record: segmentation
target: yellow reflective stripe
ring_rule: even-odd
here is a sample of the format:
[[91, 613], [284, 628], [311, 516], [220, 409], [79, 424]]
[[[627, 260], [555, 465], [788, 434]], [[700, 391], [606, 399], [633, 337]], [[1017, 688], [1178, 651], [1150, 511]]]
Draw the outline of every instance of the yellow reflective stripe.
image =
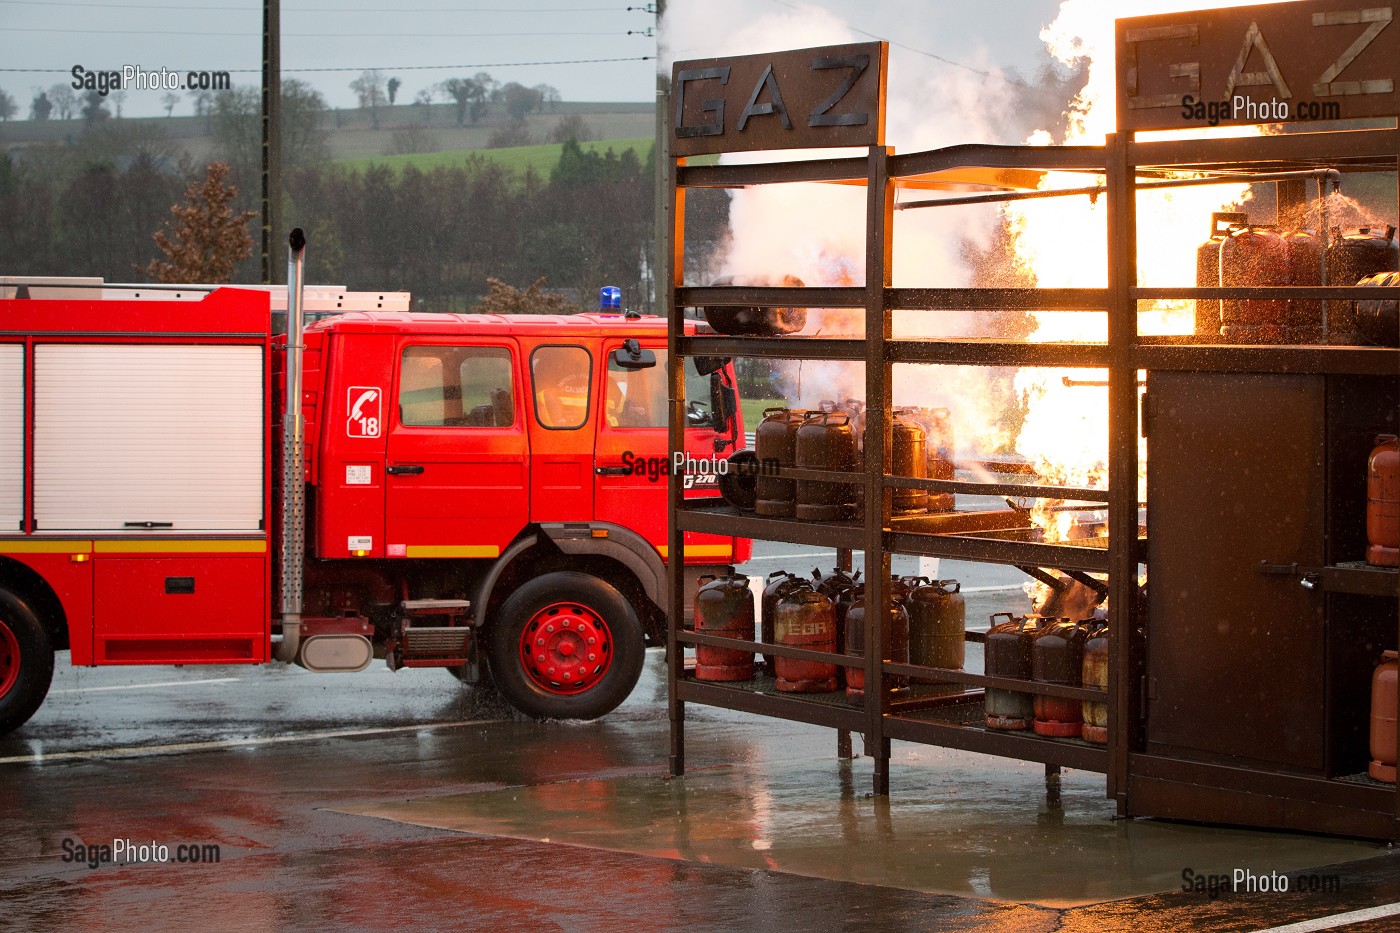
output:
[[215, 540], [153, 539], [134, 540], [98, 540], [92, 543], [97, 553], [266, 553], [268, 548], [267, 540]]
[[93, 549], [93, 542], [88, 540], [79, 541], [67, 540], [44, 540], [25, 539], [21, 540], [0, 540], [0, 553], [90, 553]]
[[496, 545], [406, 545], [406, 557], [451, 558], [493, 558], [500, 556], [500, 547]]
[[[685, 557], [729, 557], [733, 554], [731, 545], [689, 545], [684, 548]], [[668, 557], [669, 546], [662, 545], [657, 548], [660, 554], [664, 558]]]

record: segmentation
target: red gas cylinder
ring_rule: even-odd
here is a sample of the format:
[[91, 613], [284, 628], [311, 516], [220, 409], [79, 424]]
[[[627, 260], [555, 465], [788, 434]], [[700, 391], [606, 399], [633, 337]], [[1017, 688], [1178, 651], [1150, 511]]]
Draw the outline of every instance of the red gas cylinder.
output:
[[1400, 452], [1395, 435], [1381, 435], [1376, 438], [1377, 445], [1369, 457], [1367, 488], [1368, 495], [1367, 516], [1367, 535], [1368, 539], [1367, 562], [1373, 565], [1394, 567], [1400, 565]]
[[777, 478], [784, 470], [795, 466], [796, 434], [809, 412], [803, 410], [782, 408], [765, 408], [764, 419], [756, 430], [755, 449], [760, 465], [770, 464], [776, 469], [770, 470], [760, 469], [757, 479], [755, 511], [760, 515], [772, 517], [790, 517], [794, 515], [796, 493], [795, 480]]
[[1396, 743], [1397, 711], [1400, 706], [1400, 696], [1397, 692], [1397, 661], [1400, 657], [1396, 651], [1386, 651], [1383, 656], [1382, 662], [1375, 670], [1372, 683], [1372, 706], [1370, 724], [1370, 752], [1373, 759], [1367, 772], [1373, 779], [1392, 784], [1396, 782], [1397, 747]]
[[[768, 582], [761, 595], [759, 620], [761, 636], [760, 640], [767, 644], [775, 643], [775, 625], [778, 605], [786, 597], [800, 589], [812, 589], [812, 580], [784, 571], [776, 571], [768, 576]], [[774, 673], [774, 656], [764, 655], [764, 661], [769, 673]]]
[[[774, 627], [776, 643], [783, 646], [834, 653], [836, 649], [836, 617], [834, 603], [826, 596], [809, 588], [794, 590], [779, 602]], [[776, 661], [776, 687], [778, 691], [806, 693], [833, 691], [837, 689], [837, 668], [836, 664], [799, 660], [777, 656]]]
[[[1038, 630], [1032, 653], [1032, 679], [1039, 683], [1076, 687], [1081, 685], [1084, 644], [1088, 630], [1081, 624], [1062, 618]], [[1034, 730], [1037, 734], [1053, 737], [1080, 737], [1082, 732], [1082, 701], [1038, 695], [1034, 699]]]
[[[756, 633], [754, 599], [746, 576], [735, 573], [731, 567], [728, 574], [716, 578], [708, 575], [700, 578], [711, 580], [697, 591], [694, 608], [695, 629], [697, 633], [753, 641]], [[696, 649], [696, 679], [704, 681], [750, 681], [755, 675], [754, 654], [750, 652], [699, 645]]]
[[[1220, 248], [1220, 287], [1259, 287], [1288, 286], [1291, 280], [1287, 245], [1283, 237], [1273, 230], [1250, 227], [1232, 229]], [[1287, 301], [1267, 299], [1223, 300], [1221, 307], [1222, 322], [1226, 327], [1239, 326], [1282, 328], [1287, 316]]]

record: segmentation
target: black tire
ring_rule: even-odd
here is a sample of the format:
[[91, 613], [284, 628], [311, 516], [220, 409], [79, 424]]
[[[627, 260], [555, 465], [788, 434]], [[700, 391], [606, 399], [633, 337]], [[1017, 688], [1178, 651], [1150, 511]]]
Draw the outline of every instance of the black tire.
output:
[[54, 667], [54, 653], [49, 635], [28, 605], [8, 591], [0, 590], [0, 692], [0, 735], [14, 731], [28, 721], [45, 699], [51, 683]]
[[[629, 695], [639, 679], [645, 656], [644, 634], [635, 610], [618, 589], [597, 577], [574, 571], [554, 571], [527, 581], [506, 598], [490, 627], [488, 655], [492, 677], [502, 696], [522, 713], [537, 719], [595, 719], [613, 710]], [[543, 683], [547, 676], [544, 670], [530, 671], [521, 655], [522, 639], [533, 620], [540, 635], [545, 637], [541, 628], [555, 607], [563, 607], [561, 619], [589, 618], [589, 636], [606, 631], [607, 638], [601, 646], [611, 651], [611, 657], [598, 680], [579, 692], [565, 693], [571, 687], [561, 682]], [[584, 676], [595, 676], [584, 667]]]

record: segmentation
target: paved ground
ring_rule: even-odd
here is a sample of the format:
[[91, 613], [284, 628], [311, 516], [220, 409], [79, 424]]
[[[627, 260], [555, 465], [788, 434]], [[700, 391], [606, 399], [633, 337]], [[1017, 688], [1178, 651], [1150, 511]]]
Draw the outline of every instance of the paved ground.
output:
[[[689, 774], [667, 781], [663, 665], [652, 651], [642, 683], [622, 708], [598, 723], [532, 723], [472, 694], [440, 671], [319, 675], [287, 668], [60, 669], [50, 700], [24, 731], [0, 740], [0, 930], [185, 929], [196, 923], [217, 930], [390, 929], [668, 930], [672, 929], [951, 930], [1261, 930], [1316, 920], [1290, 930], [1394, 931], [1400, 920], [1400, 864], [1387, 849], [1363, 842], [1112, 818], [1100, 775], [1066, 773], [1059, 807], [1046, 804], [1041, 767], [895, 742], [890, 799], [870, 797], [870, 761], [838, 762], [831, 731], [692, 706], [688, 731]], [[79, 847], [116, 841], [167, 846], [219, 846], [215, 863], [89, 864]], [[1286, 894], [1185, 893], [1180, 889], [1186, 868], [1201, 874], [1282, 873], [1295, 889]], [[1015, 602], [1015, 577], [965, 575], [978, 613]], [[755, 571], [797, 563], [773, 550]]]

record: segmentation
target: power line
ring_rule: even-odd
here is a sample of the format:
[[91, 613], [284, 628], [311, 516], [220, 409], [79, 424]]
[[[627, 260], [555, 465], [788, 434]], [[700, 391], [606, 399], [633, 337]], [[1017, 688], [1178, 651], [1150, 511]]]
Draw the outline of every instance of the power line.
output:
[[[506, 13], [538, 14], [577, 13], [623, 13], [633, 9], [616, 7], [596, 8], [554, 7], [546, 8], [441, 7], [427, 8], [362, 8], [297, 7], [282, 9], [283, 13]], [[86, 7], [116, 10], [143, 10], [251, 13], [260, 12], [258, 7], [231, 7], [224, 5], [117, 4], [88, 2], [63, 2], [59, 0], [0, 0], [0, 4], [51, 7]]]
[[[282, 72], [309, 73], [336, 72], [358, 72], [373, 70], [396, 72], [401, 71], [517, 67], [596, 63], [613, 63], [651, 61], [656, 57], [648, 55], [635, 57], [541, 61], [442, 64], [434, 65], [330, 67], [318, 68], [283, 68]], [[70, 74], [71, 69], [36, 69], [0, 68], [0, 73], [37, 74], [41, 73]], [[234, 74], [260, 73], [260, 69], [230, 69], [227, 73]], [[174, 71], [186, 71], [189, 69], [168, 69]]]
[[[282, 33], [283, 38], [312, 38], [327, 39], [350, 38], [465, 38], [609, 36], [621, 36], [625, 34], [617, 31], [591, 31], [537, 32], [484, 33], [445, 33], [441, 32], [423, 33]], [[241, 37], [259, 36], [257, 32], [170, 31], [52, 28], [0, 27], [0, 32], [59, 33], [196, 36]]]
[[[911, 46], [861, 29], [847, 23], [847, 27], [852, 31], [864, 36], [881, 41], [888, 41], [890, 45], [899, 47], [941, 62], [950, 66], [958, 68], [986, 77], [1001, 77], [1000, 75], [959, 62], [928, 51]], [[795, 10], [802, 10], [797, 5], [783, 0], [770, 0], [768, 1]]]

